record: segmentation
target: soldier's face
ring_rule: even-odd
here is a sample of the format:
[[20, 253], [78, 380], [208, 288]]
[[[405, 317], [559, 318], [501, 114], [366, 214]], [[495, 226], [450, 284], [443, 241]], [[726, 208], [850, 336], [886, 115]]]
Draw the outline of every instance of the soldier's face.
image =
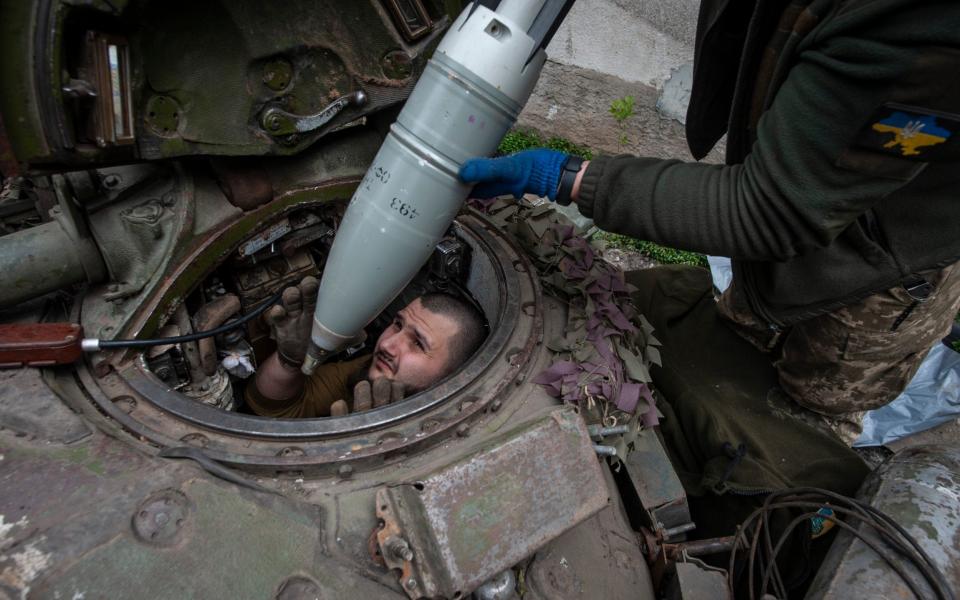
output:
[[419, 297], [399, 311], [393, 322], [381, 335], [377, 342], [368, 374], [370, 380], [382, 377], [403, 383], [407, 395], [426, 389], [443, 376], [451, 351], [451, 341], [458, 332], [459, 326], [453, 319], [431, 312], [422, 306]]

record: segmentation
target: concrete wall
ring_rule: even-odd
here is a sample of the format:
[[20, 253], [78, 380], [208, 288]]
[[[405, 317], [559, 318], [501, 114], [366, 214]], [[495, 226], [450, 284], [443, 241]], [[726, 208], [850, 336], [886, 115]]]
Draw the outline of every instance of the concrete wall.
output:
[[[689, 96], [695, 32], [699, 0], [578, 0], [548, 47], [548, 61], [540, 80], [519, 121], [520, 126], [534, 129], [547, 136], [561, 136], [605, 153], [623, 152], [657, 157], [689, 159], [682, 124]], [[622, 131], [628, 138], [627, 144], [618, 144], [621, 130], [609, 112], [610, 102], [628, 95], [635, 97], [635, 115], [626, 121]], [[720, 154], [716, 151], [705, 160], [720, 161]]]
[[639, 83], [661, 89], [673, 70], [687, 63], [692, 63], [693, 55], [694, 31], [696, 23], [696, 0], [674, 0], [659, 2], [631, 2], [627, 0], [577, 0], [547, 49], [550, 60], [565, 65], [589, 69], [615, 76], [628, 82]]

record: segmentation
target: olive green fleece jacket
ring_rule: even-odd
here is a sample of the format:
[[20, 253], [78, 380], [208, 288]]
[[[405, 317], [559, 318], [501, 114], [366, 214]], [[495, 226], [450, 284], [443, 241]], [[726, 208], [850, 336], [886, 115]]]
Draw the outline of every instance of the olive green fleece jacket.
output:
[[[739, 1], [705, 0], [701, 13], [691, 109], [710, 105], [728, 108], [728, 165], [715, 165], [629, 156], [599, 157], [591, 161], [582, 179], [578, 201], [580, 211], [605, 230], [706, 253], [734, 257], [734, 285], [743, 290], [756, 313], [775, 325], [787, 324], [836, 308], [907, 280], [911, 274], [952, 263], [960, 257], [960, 126], [960, 49], [960, 2], [901, 0], [816, 0], [791, 12], [779, 6], [772, 27], [754, 14], [743, 39], [757, 59], [740, 61], [727, 103], [716, 101], [717, 77], [711, 89], [698, 89], [698, 74], [723, 73], [723, 65], [711, 65], [712, 56], [740, 56], [739, 51], [711, 51], [709, 27], [731, 27], [722, 17], [724, 8]], [[882, 135], [872, 126], [891, 113], [890, 103], [910, 108], [910, 115], [932, 115], [957, 134], [914, 155], [904, 146], [886, 147], [894, 142], [894, 133]], [[731, 35], [712, 35], [713, 43], [729, 44]], [[722, 130], [705, 133], [711, 145]], [[700, 124], [710, 121], [697, 113], [694, 120]], [[698, 139], [699, 132], [688, 131], [688, 140]]]

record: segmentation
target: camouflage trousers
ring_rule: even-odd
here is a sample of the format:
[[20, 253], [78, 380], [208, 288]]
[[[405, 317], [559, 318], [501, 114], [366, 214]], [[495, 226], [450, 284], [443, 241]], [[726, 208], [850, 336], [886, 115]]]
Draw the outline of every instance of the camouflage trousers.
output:
[[773, 353], [782, 393], [811, 412], [803, 411], [806, 420], [833, 433], [850, 445], [861, 434], [864, 412], [884, 405], [896, 398], [914, 376], [927, 352], [949, 332], [960, 305], [960, 262], [948, 267], [920, 274], [933, 288], [924, 301], [917, 303], [904, 287], [900, 286], [874, 294], [859, 302], [793, 325], [787, 329], [773, 330], [756, 316], [733, 284], [719, 297], [718, 310], [736, 332], [764, 352]]

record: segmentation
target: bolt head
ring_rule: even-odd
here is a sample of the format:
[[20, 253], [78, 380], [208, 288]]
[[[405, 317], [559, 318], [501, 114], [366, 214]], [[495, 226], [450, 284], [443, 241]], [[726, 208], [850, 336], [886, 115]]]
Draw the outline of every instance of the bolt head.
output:
[[290, 83], [293, 73], [293, 68], [289, 61], [281, 59], [272, 61], [265, 66], [262, 79], [263, 83], [270, 89], [278, 92], [284, 90]]
[[120, 184], [122, 180], [120, 176], [116, 174], [107, 174], [103, 179], [103, 185], [108, 188], [112, 188], [116, 187]]
[[338, 476], [342, 479], [348, 479], [352, 477], [353, 473], [353, 467], [349, 465], [341, 465], [338, 470]]
[[392, 79], [404, 79], [409, 77], [412, 71], [412, 59], [406, 52], [399, 50], [388, 52], [383, 58], [381, 64], [382, 69], [385, 75]]
[[405, 583], [404, 586], [405, 584], [406, 589], [411, 590], [415, 589], [417, 586], [417, 582], [416, 580], [412, 578], [408, 578]]

